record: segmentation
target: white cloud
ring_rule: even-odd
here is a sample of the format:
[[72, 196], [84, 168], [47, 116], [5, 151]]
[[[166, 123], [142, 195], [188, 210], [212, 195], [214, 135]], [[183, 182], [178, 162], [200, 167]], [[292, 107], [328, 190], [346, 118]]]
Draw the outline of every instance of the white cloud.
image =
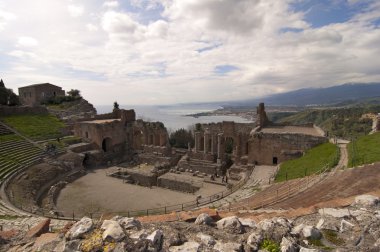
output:
[[107, 1], [103, 3], [103, 6], [111, 8], [115, 8], [119, 6], [119, 3], [116, 1]]
[[[111, 104], [115, 99], [122, 103], [165, 103], [243, 99], [303, 87], [332, 85], [347, 82], [379, 80], [380, 54], [380, 30], [372, 22], [378, 14], [378, 9], [374, 3], [367, 10], [363, 10], [348, 22], [314, 28], [304, 21], [303, 13], [292, 11], [287, 4], [289, 1], [268, 0], [264, 1], [240, 0], [233, 1], [219, 0], [154, 0], [132, 1], [135, 7], [142, 8], [141, 13], [130, 12], [121, 5], [116, 9], [100, 4], [96, 5], [89, 1], [82, 1], [81, 18], [69, 18], [62, 10], [68, 7], [59, 1], [43, 0], [36, 7], [34, 2], [23, 0], [26, 8], [20, 8], [14, 1], [8, 0], [12, 5], [8, 8], [18, 19], [7, 24], [7, 36], [0, 38], [0, 49], [9, 48], [7, 55], [12, 56], [12, 62], [5, 74], [15, 79], [6, 82], [15, 87], [20, 83], [41, 82], [54, 82], [66, 89], [79, 88], [89, 101], [99, 104]], [[239, 69], [219, 76], [215, 71], [215, 66], [233, 65]], [[300, 32], [282, 32], [281, 28], [299, 28]], [[42, 7], [49, 4], [48, 11]], [[22, 69], [35, 69], [32, 71], [22, 71]], [[84, 10], [89, 13], [94, 15], [84, 15]]]
[[69, 5], [68, 4], [67, 9], [69, 13], [72, 17], [78, 17], [83, 15], [84, 11], [84, 7], [80, 5]]
[[99, 28], [95, 25], [90, 23], [88, 24], [86, 24], [86, 28], [90, 31], [97, 31], [98, 29]]
[[0, 31], [4, 29], [8, 22], [15, 19], [16, 18], [16, 14], [15, 16], [14, 14], [9, 12], [3, 11], [0, 8]]
[[34, 38], [26, 36], [23, 36], [18, 38], [17, 45], [21, 47], [35, 47], [39, 45], [38, 41]]

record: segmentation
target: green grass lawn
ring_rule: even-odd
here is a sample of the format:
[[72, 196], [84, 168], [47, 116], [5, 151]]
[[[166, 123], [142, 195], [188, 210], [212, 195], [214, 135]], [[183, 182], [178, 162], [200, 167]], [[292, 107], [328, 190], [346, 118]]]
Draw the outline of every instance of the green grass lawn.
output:
[[4, 122], [15, 129], [23, 135], [27, 137], [31, 138], [35, 140], [41, 140], [45, 139], [54, 138], [61, 136], [61, 129], [66, 125], [53, 115], [18, 115], [16, 116], [12, 116], [4, 117], [3, 120]]
[[377, 133], [360, 137], [355, 141], [350, 143], [347, 147], [349, 155], [349, 159], [348, 166], [351, 167], [357, 166], [359, 165], [372, 163], [380, 161], [380, 132]]
[[279, 172], [276, 174], [275, 182], [279, 182], [292, 179], [299, 178], [310, 175], [324, 169], [327, 164], [329, 168], [333, 167], [338, 163], [339, 159], [339, 150], [335, 144], [329, 143], [324, 143], [307, 151], [303, 157], [296, 159], [283, 162], [280, 166]]

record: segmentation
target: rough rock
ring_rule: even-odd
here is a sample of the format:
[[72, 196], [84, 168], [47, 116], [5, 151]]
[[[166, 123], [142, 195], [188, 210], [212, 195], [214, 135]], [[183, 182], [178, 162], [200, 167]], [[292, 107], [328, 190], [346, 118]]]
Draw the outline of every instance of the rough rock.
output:
[[132, 239], [145, 239], [148, 235], [146, 230], [144, 229], [131, 233], [129, 237]]
[[43, 234], [37, 238], [33, 246], [33, 250], [38, 251], [53, 251], [54, 249], [60, 242], [58, 233], [45, 233]]
[[318, 210], [318, 213], [322, 215], [327, 215], [331, 216], [335, 218], [343, 218], [349, 216], [350, 216], [350, 211], [347, 209], [343, 209], [327, 208], [323, 208]]
[[378, 204], [379, 202], [379, 198], [375, 196], [371, 195], [362, 195], [355, 197], [355, 201], [354, 203], [355, 205], [370, 206], [374, 206]]
[[287, 235], [290, 231], [292, 226], [289, 222], [289, 221], [284, 218], [273, 218], [271, 219], [267, 219], [262, 221], [257, 224], [257, 227], [263, 231], [263, 235], [269, 239], [273, 240], [279, 243], [281, 242], [282, 238], [283, 237]]
[[63, 252], [80, 251], [81, 240], [77, 239], [74, 240], [66, 241], [64, 245], [64, 249]]
[[206, 234], [200, 233], [199, 233], [195, 236], [198, 238], [199, 238], [202, 243], [208, 246], [211, 246], [215, 244], [216, 243], [215, 239], [211, 236]]
[[122, 240], [125, 236], [125, 234], [123, 230], [117, 221], [111, 220], [105, 220], [100, 228], [105, 230], [104, 231], [102, 235], [103, 240], [111, 240], [118, 241]]
[[218, 229], [222, 229], [230, 233], [239, 233], [237, 234], [243, 233], [244, 230], [242, 225], [239, 220], [238, 217], [234, 216], [230, 216], [222, 219], [217, 222], [217, 227]]
[[196, 242], [192, 241], [188, 241], [190, 242], [186, 242], [182, 245], [178, 246], [173, 246], [169, 248], [169, 252], [198, 252], [199, 250], [200, 244]]
[[132, 217], [132, 218], [117, 216], [116, 216], [111, 219], [118, 222], [120, 226], [124, 227], [126, 229], [141, 229], [141, 222], [135, 218]]
[[320, 231], [316, 228], [308, 225], [303, 227], [302, 232], [303, 237], [307, 238], [316, 239], [320, 239], [322, 235]]
[[93, 226], [93, 220], [87, 217], [83, 217], [81, 220], [74, 224], [66, 234], [66, 238], [69, 240], [80, 238], [86, 233], [90, 231], [91, 230]]
[[341, 223], [339, 231], [342, 232], [343, 232], [350, 229], [355, 226], [355, 225], [345, 220], [341, 220]]
[[44, 233], [50, 232], [49, 231], [50, 219], [46, 219], [42, 221], [35, 226], [33, 227], [27, 232], [26, 237], [30, 238], [33, 237], [37, 237]]
[[258, 250], [260, 245], [261, 244], [263, 240], [263, 236], [259, 233], [255, 232], [251, 234], [250, 234], [247, 240], [247, 245], [254, 250]]
[[293, 241], [292, 241], [289, 239], [285, 237], [283, 237], [281, 243], [280, 242], [281, 252], [297, 252], [297, 244]]
[[199, 225], [203, 224], [210, 225], [214, 222], [212, 218], [206, 213], [202, 213], [196, 218], [195, 223], [195, 224]]
[[243, 245], [239, 243], [227, 242], [229, 243], [223, 243], [218, 241], [214, 247], [214, 250], [220, 252], [232, 252], [236, 251], [238, 252], [243, 251]]
[[313, 249], [302, 247], [301, 246], [299, 252], [319, 252], [321, 251], [317, 249]]
[[295, 235], [299, 235], [302, 231], [305, 226], [303, 223], [300, 224], [292, 228], [294, 229], [291, 230], [291, 234]]
[[158, 248], [160, 248], [162, 244], [163, 234], [163, 232], [162, 231], [158, 229], [158, 230], [153, 231], [150, 235], [146, 237], [146, 239], [151, 241], [154, 245], [155, 246]]
[[239, 218], [239, 220], [244, 227], [255, 228], [256, 226], [255, 220], [254, 222], [252, 219], [244, 218]]
[[185, 236], [185, 235], [180, 232], [176, 231], [173, 231], [168, 234], [165, 233], [164, 245], [166, 249], [167, 248], [173, 246], [179, 246], [186, 242], [187, 240]]

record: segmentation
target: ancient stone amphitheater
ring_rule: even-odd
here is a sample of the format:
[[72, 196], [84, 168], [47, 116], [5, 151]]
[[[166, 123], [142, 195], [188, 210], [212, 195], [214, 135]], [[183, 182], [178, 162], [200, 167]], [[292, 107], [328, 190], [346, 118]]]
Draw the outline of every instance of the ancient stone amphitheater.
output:
[[[301, 131], [313, 132], [300, 142], [299, 135], [291, 135], [294, 143], [284, 144], [285, 139], [289, 139], [289, 132], [283, 135], [278, 132], [279, 127], [267, 128], [267, 132], [256, 129], [248, 129], [235, 124], [203, 125], [198, 129], [195, 149], [185, 150], [170, 149], [167, 144], [167, 131], [158, 123], [148, 123], [134, 119], [134, 112], [122, 112], [85, 121], [74, 126], [73, 131], [84, 140], [64, 148], [47, 149], [48, 141], [36, 142], [24, 136], [4, 123], [0, 123], [0, 135], [16, 135], [16, 140], [0, 142], [0, 177], [1, 181], [0, 224], [0, 241], [1, 251], [259, 251], [380, 251], [380, 210], [379, 206], [380, 186], [380, 162], [346, 170], [347, 156], [345, 144], [341, 144], [340, 164], [328, 171], [322, 171], [303, 178], [277, 183], [273, 182], [278, 163], [297, 153], [301, 146], [314, 145], [326, 141], [309, 127], [303, 127]], [[197, 199], [149, 210], [111, 212], [86, 211], [87, 216], [63, 214], [55, 207], [57, 196], [63, 187], [85, 174], [92, 167], [116, 167], [111, 175], [121, 178], [124, 183], [138, 184], [142, 188], [160, 187], [189, 193]], [[276, 146], [275, 141], [280, 141], [282, 148], [288, 148], [287, 152], [259, 156], [250, 153], [250, 146], [260, 146], [259, 140]], [[201, 184], [222, 186], [222, 190], [199, 198], [194, 191], [205, 190], [206, 186], [197, 186]], [[232, 154], [233, 165], [228, 167], [224, 154], [229, 138], [233, 143]], [[149, 172], [143, 169], [142, 164], [151, 164]], [[244, 137], [247, 132], [252, 141], [248, 142]], [[112, 201], [123, 200], [115, 196]], [[227, 176], [231, 182], [224, 183]], [[265, 117], [261, 110], [258, 115]]]

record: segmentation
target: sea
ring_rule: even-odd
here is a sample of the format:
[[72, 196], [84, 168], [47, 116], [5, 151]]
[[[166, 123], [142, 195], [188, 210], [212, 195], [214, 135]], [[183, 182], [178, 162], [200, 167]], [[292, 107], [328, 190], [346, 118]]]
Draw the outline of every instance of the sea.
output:
[[[246, 119], [238, 116], [220, 115], [222, 116], [202, 116], [196, 117], [188, 116], [186, 115], [214, 111], [223, 107], [213, 104], [178, 104], [174, 105], [149, 106], [135, 105], [119, 105], [121, 109], [135, 109], [137, 119], [142, 119], [145, 121], [149, 121], [153, 122], [158, 121], [163, 122], [170, 133], [180, 128], [189, 129], [193, 127], [197, 123], [207, 123], [227, 121], [232, 121], [240, 123], [251, 123], [252, 121]], [[95, 106], [98, 114], [108, 113], [112, 111], [113, 106], [103, 105]]]

